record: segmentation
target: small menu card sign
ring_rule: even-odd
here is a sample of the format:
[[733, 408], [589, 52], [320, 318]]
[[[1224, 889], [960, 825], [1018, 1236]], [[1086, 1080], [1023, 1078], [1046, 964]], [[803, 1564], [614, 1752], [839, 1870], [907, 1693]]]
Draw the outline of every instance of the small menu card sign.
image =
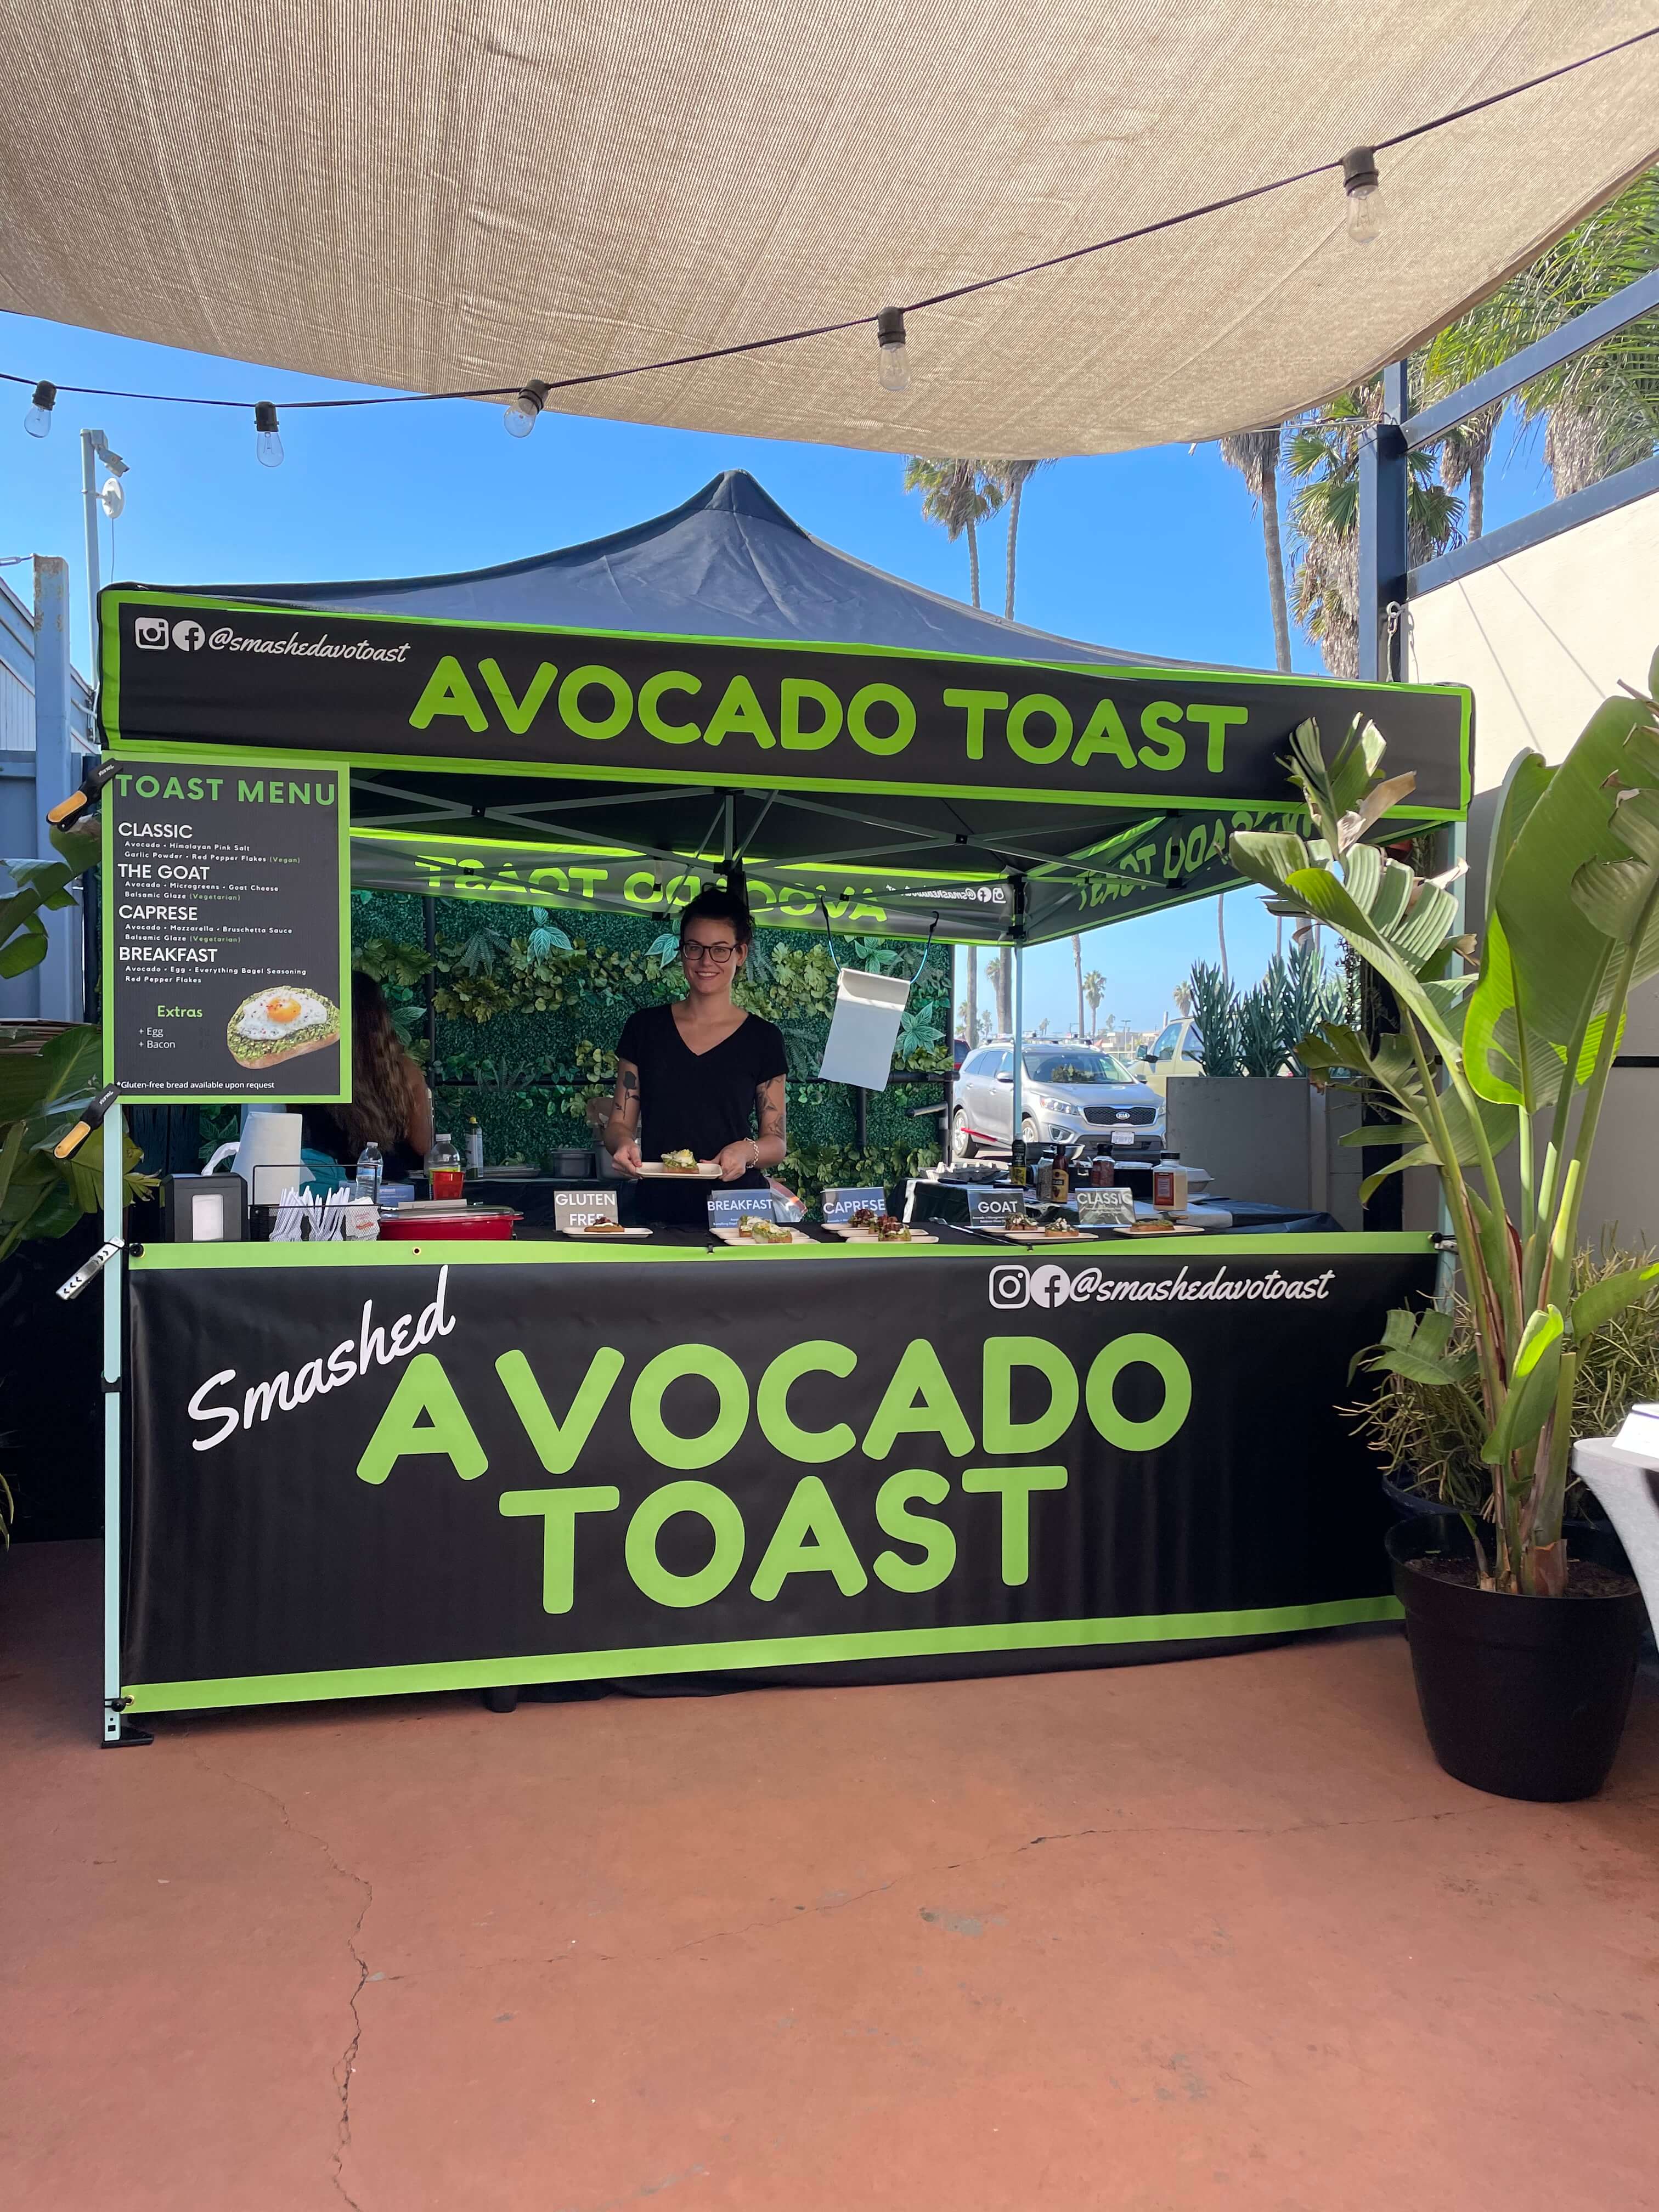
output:
[[614, 1190], [599, 1189], [573, 1191], [560, 1189], [554, 1194], [556, 1229], [562, 1232], [582, 1232], [594, 1221], [615, 1222], [618, 1219], [617, 1194]]
[[970, 1187], [969, 1192], [969, 1223], [972, 1227], [981, 1230], [1000, 1230], [1023, 1218], [1025, 1212], [1026, 1194], [1020, 1189]]
[[868, 1208], [878, 1216], [884, 1215], [887, 1210], [885, 1191], [878, 1187], [825, 1187], [822, 1195], [822, 1217], [825, 1225], [845, 1224], [860, 1208]]
[[1080, 1189], [1075, 1194], [1079, 1222], [1081, 1226], [1133, 1226], [1136, 1218], [1133, 1189], [1126, 1184]]
[[710, 1231], [737, 1229], [744, 1218], [758, 1216], [768, 1220], [775, 1218], [771, 1193], [752, 1190], [710, 1192], [707, 1199], [708, 1222]]

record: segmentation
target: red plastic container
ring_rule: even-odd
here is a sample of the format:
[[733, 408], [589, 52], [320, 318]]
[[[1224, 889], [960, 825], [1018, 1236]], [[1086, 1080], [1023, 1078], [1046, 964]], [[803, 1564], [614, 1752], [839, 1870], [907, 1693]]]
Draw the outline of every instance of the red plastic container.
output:
[[380, 1217], [380, 1235], [381, 1240], [430, 1242], [445, 1241], [503, 1241], [511, 1237], [514, 1224], [522, 1217], [510, 1209], [477, 1207], [462, 1213], [411, 1215], [386, 1212]]

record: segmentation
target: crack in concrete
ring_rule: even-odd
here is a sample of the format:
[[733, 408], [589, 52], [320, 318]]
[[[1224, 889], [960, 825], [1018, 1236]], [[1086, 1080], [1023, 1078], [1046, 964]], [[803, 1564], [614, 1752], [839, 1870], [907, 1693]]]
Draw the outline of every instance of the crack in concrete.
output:
[[751, 1933], [793, 1924], [797, 1915], [835, 1913], [892, 1888], [900, 1881], [912, 1877], [904, 1874], [861, 1892], [811, 1906], [795, 1905], [789, 1913], [769, 1918], [759, 1918], [734, 1929], [712, 1931], [648, 1954], [645, 1963], [653, 1963], [706, 1943], [737, 1939]]
[[351, 2143], [350, 2098], [352, 2079], [363, 2029], [358, 2002], [369, 1978], [369, 1965], [357, 1942], [374, 1898], [373, 1887], [366, 1877], [343, 1865], [325, 1838], [295, 1822], [283, 1799], [264, 1785], [213, 1764], [192, 1747], [191, 1759], [204, 1773], [252, 1791], [275, 1807], [283, 1828], [317, 1846], [335, 1874], [357, 1886], [362, 1893], [360, 1908], [345, 1940], [357, 1970], [357, 1978], [348, 2000], [352, 2026], [350, 2036], [331, 2074], [339, 2104], [331, 2176], [337, 2191], [350, 2212], [362, 2212], [362, 2208], [346, 2187], [343, 2177], [343, 2158]]

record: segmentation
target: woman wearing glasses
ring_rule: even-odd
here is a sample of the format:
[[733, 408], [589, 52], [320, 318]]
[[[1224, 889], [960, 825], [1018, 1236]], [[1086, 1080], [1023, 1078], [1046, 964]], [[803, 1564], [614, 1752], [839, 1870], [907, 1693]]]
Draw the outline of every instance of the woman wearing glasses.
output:
[[[632, 1013], [619, 1038], [617, 1083], [603, 1140], [623, 1173], [638, 1178], [645, 1161], [686, 1150], [700, 1163], [717, 1163], [725, 1184], [761, 1189], [786, 1152], [784, 1042], [776, 1026], [732, 1004], [732, 988], [743, 967], [754, 930], [744, 901], [725, 890], [709, 888], [684, 908], [680, 922], [680, 955], [689, 987], [685, 999]], [[652, 1195], [666, 1200], [663, 1212], [701, 1219], [704, 1186], [657, 1183]]]

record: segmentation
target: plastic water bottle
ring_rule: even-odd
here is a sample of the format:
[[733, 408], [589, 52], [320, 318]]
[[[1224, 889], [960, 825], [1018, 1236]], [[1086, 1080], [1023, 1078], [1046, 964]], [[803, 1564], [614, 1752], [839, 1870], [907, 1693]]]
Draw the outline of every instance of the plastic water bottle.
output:
[[481, 1127], [476, 1116], [469, 1120], [466, 1140], [466, 1170], [469, 1175], [478, 1177], [483, 1170], [483, 1140]]
[[378, 1206], [383, 1177], [383, 1157], [379, 1145], [370, 1140], [361, 1151], [356, 1167], [355, 1195]]

